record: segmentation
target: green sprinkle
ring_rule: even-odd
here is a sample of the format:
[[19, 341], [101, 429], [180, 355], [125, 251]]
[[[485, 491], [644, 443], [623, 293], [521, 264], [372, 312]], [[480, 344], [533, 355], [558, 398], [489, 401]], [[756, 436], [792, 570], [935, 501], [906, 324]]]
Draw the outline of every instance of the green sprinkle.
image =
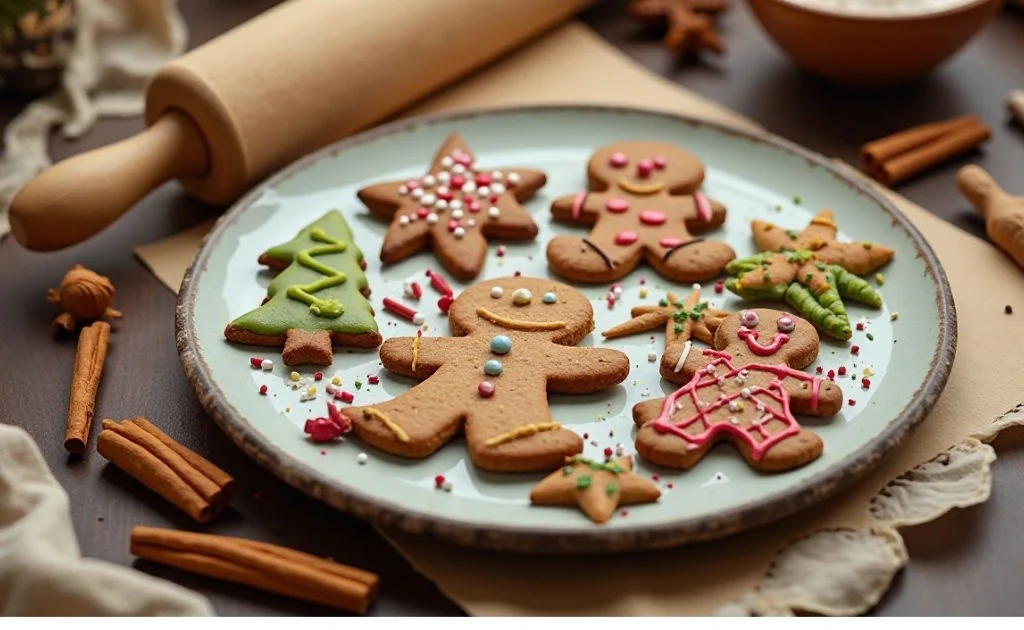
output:
[[765, 270], [763, 274], [763, 280], [767, 282], [771, 282], [771, 274], [769, 270]]
[[587, 475], [577, 477], [576, 482], [576, 489], [581, 490], [589, 488], [591, 486], [592, 480], [591, 476]]
[[357, 380], [354, 383], [356, 389], [360, 389], [362, 385], [361, 381]]
[[683, 326], [680, 324], [676, 324], [673, 329], [675, 334], [681, 334], [683, 331]]
[[709, 304], [706, 300], [705, 302], [701, 302], [697, 304], [694, 308], [694, 310], [698, 312], [706, 310], [709, 306]]
[[697, 321], [701, 319], [702, 315], [700, 312], [696, 311], [691, 311], [689, 314], [690, 319], [694, 321]]
[[805, 274], [805, 282], [808, 282], [812, 280], [813, 274], [809, 272]]
[[604, 465], [604, 469], [607, 471], [617, 475], [624, 472], [624, 468], [618, 463], [613, 462]]
[[824, 271], [826, 270], [826, 266], [825, 264], [821, 262], [817, 262], [815, 266], [820, 271]]
[[685, 321], [687, 315], [686, 311], [678, 311], [673, 313], [672, 317], [675, 322], [680, 322]]
[[606, 484], [605, 490], [607, 495], [612, 496], [617, 492], [617, 485], [613, 483]]
[[660, 299], [658, 303], [660, 307], [664, 307], [668, 306], [668, 304], [667, 300], [663, 298], [664, 299]]
[[866, 337], [869, 341], [873, 341], [874, 339], [874, 337], [872, 333], [868, 333], [867, 332]]
[[885, 276], [881, 273], [877, 273], [875, 276], [875, 280], [878, 285], [880, 286], [884, 285], [885, 281]]
[[601, 462], [599, 462], [592, 460], [587, 460], [587, 464], [591, 470], [596, 471], [601, 470], [603, 466]]
[[674, 303], [674, 306], [679, 309], [682, 309], [684, 306], [684, 302], [680, 301], [678, 301]]
[[564, 467], [563, 467], [562, 471], [565, 476], [571, 475], [573, 471], [573, 467], [568, 465]]
[[787, 234], [790, 238], [792, 240], [796, 240], [798, 236], [798, 232], [794, 230], [787, 230]]
[[867, 241], [862, 243], [863, 248], [869, 250], [873, 247], [872, 243]]
[[793, 197], [793, 203], [799, 206], [802, 202], [802, 197], [798, 195]]

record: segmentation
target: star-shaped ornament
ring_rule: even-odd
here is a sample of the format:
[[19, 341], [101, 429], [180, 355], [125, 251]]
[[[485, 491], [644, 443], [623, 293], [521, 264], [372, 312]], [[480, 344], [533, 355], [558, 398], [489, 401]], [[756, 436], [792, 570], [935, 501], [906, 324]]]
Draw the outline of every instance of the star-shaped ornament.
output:
[[667, 25], [667, 31], [664, 37], [664, 43], [667, 48], [677, 53], [686, 54], [709, 50], [719, 54], [723, 53], [725, 48], [715, 28], [713, 17], [730, 7], [730, 0], [632, 0], [628, 7], [629, 13], [636, 18], [652, 21], [664, 21]]
[[666, 342], [660, 365], [661, 376], [670, 382], [683, 383], [687, 380], [683, 375], [682, 368], [691, 350], [692, 339], [696, 339], [708, 345], [713, 345], [713, 337], [719, 326], [729, 313], [709, 306], [709, 302], [700, 300], [699, 284], [694, 286], [690, 294], [681, 301], [671, 292], [655, 306], [636, 306], [631, 311], [632, 319], [601, 333], [604, 338], [611, 339], [656, 329], [660, 326], [665, 326]]
[[460, 280], [469, 282], [479, 274], [485, 262], [488, 239], [531, 240], [538, 234], [538, 227], [521, 203], [532, 197], [547, 181], [544, 172], [521, 168], [482, 168], [460, 134], [451, 134], [435, 156], [427, 173], [420, 178], [377, 184], [360, 190], [357, 195], [372, 213], [390, 221], [380, 253], [381, 261], [386, 264], [397, 263], [429, 247], [448, 272]]
[[632, 472], [632, 459], [628, 457], [599, 462], [578, 455], [567, 458], [564, 466], [544, 479], [531, 491], [530, 498], [532, 504], [542, 506], [576, 506], [594, 522], [600, 524], [606, 522], [619, 506], [656, 502], [661, 494], [659, 488], [652, 482]]

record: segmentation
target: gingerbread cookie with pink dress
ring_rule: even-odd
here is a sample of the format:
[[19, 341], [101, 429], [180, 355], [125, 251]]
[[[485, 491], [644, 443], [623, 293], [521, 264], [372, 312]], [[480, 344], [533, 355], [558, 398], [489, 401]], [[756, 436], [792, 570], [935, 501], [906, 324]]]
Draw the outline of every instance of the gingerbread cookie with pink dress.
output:
[[663, 277], [679, 282], [699, 282], [718, 276], [735, 256], [734, 250], [725, 243], [692, 236], [720, 226], [726, 218], [726, 207], [705, 197], [699, 189], [704, 179], [703, 165], [696, 157], [674, 146], [654, 141], [636, 141], [612, 144], [598, 149], [588, 163], [589, 190], [556, 199], [551, 208], [553, 216], [558, 220], [594, 226], [586, 238], [564, 235], [553, 238], [547, 246], [547, 256], [550, 268], [559, 275], [578, 282], [605, 283], [625, 277], [644, 259]]
[[839, 384], [799, 371], [814, 361], [819, 351], [819, 335], [810, 323], [796, 316], [772, 309], [752, 309], [732, 314], [722, 321], [715, 334], [713, 348], [701, 350], [692, 347], [684, 360], [683, 372], [688, 378], [686, 384], [665, 398], [641, 402], [633, 408], [634, 421], [640, 427], [635, 440], [638, 453], [652, 463], [671, 468], [690, 469], [720, 440], [732, 443], [751, 467], [761, 472], [782, 472], [803, 466], [817, 459], [823, 451], [823, 443], [818, 435], [800, 425], [793, 414], [826, 417], [838, 413], [842, 407], [843, 395]]

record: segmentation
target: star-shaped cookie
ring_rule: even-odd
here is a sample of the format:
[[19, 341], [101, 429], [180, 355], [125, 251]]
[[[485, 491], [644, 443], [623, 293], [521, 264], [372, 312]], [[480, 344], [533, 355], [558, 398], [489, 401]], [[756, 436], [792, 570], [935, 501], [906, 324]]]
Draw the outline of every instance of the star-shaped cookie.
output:
[[484, 265], [488, 239], [531, 240], [539, 233], [537, 226], [521, 203], [532, 197], [547, 181], [544, 172], [521, 168], [486, 169], [477, 164], [476, 158], [460, 134], [451, 134], [435, 156], [426, 175], [416, 179], [383, 183], [361, 189], [356, 195], [373, 214], [391, 221], [380, 252], [381, 261], [386, 264], [398, 262], [430, 247], [444, 267], [459, 280], [468, 281], [476, 278]]
[[682, 368], [691, 350], [692, 338], [712, 346], [714, 334], [723, 319], [728, 316], [728, 312], [711, 308], [707, 301], [700, 301], [699, 285], [695, 285], [690, 294], [682, 302], [671, 292], [655, 306], [637, 306], [630, 310], [632, 319], [601, 333], [604, 338], [611, 339], [652, 330], [664, 324], [666, 332], [665, 350], [662, 356], [660, 367], [661, 376], [670, 382], [683, 383], [687, 380], [683, 375]]
[[594, 522], [600, 524], [606, 522], [614, 513], [618, 506], [655, 502], [660, 498], [660, 490], [654, 483], [632, 472], [632, 459], [627, 457], [601, 462], [587, 459], [579, 455], [567, 458], [564, 466], [544, 479], [530, 493], [531, 504], [541, 506], [577, 506]]
[[713, 16], [729, 8], [730, 0], [631, 0], [628, 9], [631, 15], [637, 18], [650, 21], [663, 21], [668, 25], [663, 44], [669, 49], [682, 54], [699, 52], [706, 49], [720, 54], [724, 52], [725, 48], [714, 26]]

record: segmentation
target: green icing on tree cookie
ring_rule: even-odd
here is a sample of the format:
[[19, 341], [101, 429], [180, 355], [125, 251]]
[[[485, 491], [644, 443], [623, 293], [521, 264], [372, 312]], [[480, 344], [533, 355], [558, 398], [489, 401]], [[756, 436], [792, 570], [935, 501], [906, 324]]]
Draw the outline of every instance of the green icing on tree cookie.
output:
[[304, 228], [291, 241], [268, 249], [263, 256], [287, 265], [267, 287], [268, 301], [234, 320], [231, 327], [265, 336], [282, 335], [291, 329], [349, 334], [377, 333], [378, 329], [370, 303], [361, 292], [368, 286], [361, 265], [363, 253], [353, 242], [349, 227], [340, 213], [332, 210]]

